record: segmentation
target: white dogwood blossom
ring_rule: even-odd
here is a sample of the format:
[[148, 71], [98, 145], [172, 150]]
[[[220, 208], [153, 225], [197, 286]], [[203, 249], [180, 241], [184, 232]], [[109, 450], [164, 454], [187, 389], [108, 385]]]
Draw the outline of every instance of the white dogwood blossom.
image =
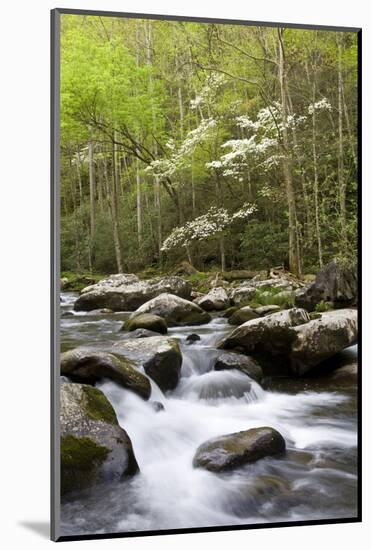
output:
[[190, 101], [190, 108], [194, 110], [201, 106], [203, 104], [211, 102], [214, 100], [218, 89], [225, 82], [225, 78], [223, 75], [215, 73], [211, 73], [206, 79], [205, 83], [200, 92], [195, 98]]
[[324, 98], [314, 103], [311, 103], [308, 107], [308, 112], [311, 116], [316, 111], [332, 111], [332, 106], [331, 104], [325, 96]]
[[161, 250], [166, 251], [180, 247], [188, 247], [192, 242], [205, 240], [216, 237], [224, 232], [231, 227], [234, 222], [239, 221], [246, 220], [250, 215], [256, 211], [256, 206], [246, 203], [242, 207], [231, 215], [225, 208], [211, 207], [206, 214], [200, 216], [180, 227], [175, 228], [169, 236], [164, 240]]
[[161, 179], [172, 176], [178, 169], [186, 167], [190, 165], [192, 155], [198, 145], [208, 138], [210, 131], [216, 126], [216, 122], [212, 117], [201, 121], [198, 127], [188, 132], [185, 138], [178, 147], [173, 140], [169, 140], [166, 144], [167, 149], [170, 151], [170, 156], [166, 158], [157, 159], [151, 162], [146, 171], [151, 172]]

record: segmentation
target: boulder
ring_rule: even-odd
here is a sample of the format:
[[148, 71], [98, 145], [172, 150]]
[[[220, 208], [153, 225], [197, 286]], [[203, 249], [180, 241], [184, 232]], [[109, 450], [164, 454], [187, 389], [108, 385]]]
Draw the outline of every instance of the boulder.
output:
[[253, 286], [242, 286], [235, 289], [231, 291], [231, 301], [234, 306], [241, 307], [245, 303], [254, 299], [256, 291], [256, 288]]
[[86, 348], [77, 348], [61, 354], [60, 364], [61, 374], [67, 377], [73, 381], [93, 384], [98, 380], [102, 378], [108, 378], [114, 381], [123, 387], [132, 391], [145, 399], [149, 399], [151, 392], [151, 388], [149, 380], [146, 376], [136, 369], [131, 361], [125, 358], [120, 359], [110, 353], [94, 351]]
[[238, 326], [246, 322], [259, 317], [259, 315], [254, 309], [249, 306], [245, 306], [232, 313], [228, 320], [228, 323], [232, 325]]
[[66, 290], [68, 288], [69, 282], [68, 278], [64, 277], [62, 277], [60, 281], [60, 290]]
[[208, 323], [211, 319], [210, 315], [194, 303], [179, 297], [173, 294], [163, 293], [147, 302], [140, 307], [131, 315], [130, 319], [131, 319], [141, 314], [148, 313], [159, 316], [164, 319], [169, 327], [178, 326], [183, 326], [198, 325]]
[[135, 363], [138, 367], [142, 367], [148, 376], [154, 380], [161, 390], [165, 391], [174, 389], [177, 385], [179, 380], [182, 361], [182, 355], [177, 340], [161, 336], [155, 336], [146, 338], [116, 342], [113, 346], [116, 354]]
[[224, 318], [225, 318], [229, 319], [233, 314], [234, 313], [239, 309], [241, 309], [236, 306], [231, 306], [225, 310], [221, 316]]
[[108, 308], [114, 311], [133, 311], [149, 300], [163, 293], [170, 293], [183, 298], [190, 298], [191, 288], [189, 283], [180, 278], [175, 276], [162, 278], [158, 278], [145, 281], [139, 280], [137, 276], [132, 274], [120, 274], [111, 276], [107, 279], [101, 281], [84, 289], [74, 305], [75, 311], [88, 311], [103, 308]]
[[207, 311], [220, 310], [226, 309], [230, 304], [230, 302], [227, 293], [224, 288], [218, 287], [210, 290], [208, 294], [194, 300], [194, 304], [195, 303], [200, 306], [203, 310]]
[[249, 321], [241, 325], [237, 328], [228, 336], [219, 343], [218, 347], [224, 349], [242, 348], [246, 353], [253, 354], [265, 354], [272, 355], [289, 354], [291, 343], [296, 337], [295, 326], [301, 325], [310, 322], [309, 314], [304, 309], [293, 308], [291, 309], [282, 311], [275, 313]]
[[143, 313], [130, 318], [124, 324], [121, 330], [125, 330], [130, 332], [139, 329], [144, 329], [162, 334], [167, 334], [167, 324], [163, 318], [156, 315], [151, 314], [147, 313]]
[[309, 323], [294, 328], [295, 338], [292, 342], [290, 351], [291, 367], [296, 374], [302, 375], [313, 369], [317, 365], [335, 354], [357, 342], [358, 330], [357, 320], [358, 314], [357, 310], [353, 309], [341, 309], [322, 313], [320, 319], [311, 320]]
[[220, 370], [235, 369], [239, 370], [247, 375], [255, 381], [260, 382], [263, 376], [263, 372], [259, 364], [251, 357], [245, 356], [245, 355], [232, 352], [224, 353], [217, 357], [214, 367], [215, 370]]
[[114, 410], [104, 394], [96, 388], [81, 384], [62, 384], [60, 388], [60, 425], [61, 491], [62, 495], [72, 491], [77, 491], [101, 482], [122, 479], [126, 476], [133, 476], [138, 470], [138, 466], [130, 439], [124, 429], [119, 426]]
[[197, 449], [193, 462], [193, 466], [204, 468], [212, 472], [222, 472], [237, 468], [249, 463], [252, 463], [264, 457], [282, 455], [285, 451], [285, 441], [281, 434], [276, 430], [270, 427], [260, 427], [219, 437], [208, 441], [203, 444]]
[[296, 292], [295, 303], [298, 307], [304, 307], [309, 311], [313, 311], [318, 303], [323, 302], [332, 302], [336, 308], [344, 308], [357, 304], [357, 274], [355, 268], [346, 267], [334, 261], [324, 267], [317, 275], [314, 281], [307, 286], [301, 289]]
[[265, 305], [255, 308], [255, 312], [260, 316], [264, 316], [271, 313], [279, 311], [281, 309], [280, 306], [272, 304], [273, 305]]

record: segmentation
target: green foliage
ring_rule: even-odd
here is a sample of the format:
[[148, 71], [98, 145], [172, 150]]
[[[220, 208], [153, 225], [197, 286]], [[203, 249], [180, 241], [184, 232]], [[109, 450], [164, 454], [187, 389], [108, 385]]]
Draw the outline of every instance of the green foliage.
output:
[[243, 263], [251, 269], [261, 270], [262, 269], [285, 264], [287, 260], [288, 238], [286, 230], [277, 224], [272, 224], [265, 222], [257, 221], [246, 224], [241, 241], [241, 251], [245, 259]]
[[[199, 270], [219, 270], [224, 256], [226, 268], [260, 270], [279, 265], [288, 266], [289, 254], [288, 199], [284, 173], [281, 137], [275, 125], [282, 119], [280, 89], [277, 80], [277, 30], [242, 26], [216, 25], [70, 15], [63, 14], [61, 26], [61, 262], [63, 270], [81, 272], [91, 270], [108, 274], [118, 271], [120, 251], [122, 271], [164, 274], [188, 257]], [[284, 38], [287, 69], [290, 116], [301, 121], [297, 128], [290, 126], [288, 134], [296, 211], [296, 223], [303, 273], [316, 273], [320, 266], [315, 210], [315, 202], [312, 117], [308, 108], [322, 100], [332, 107], [317, 111], [316, 131], [318, 194], [318, 222], [321, 239], [323, 264], [334, 259], [354, 263], [357, 253], [357, 171], [356, 146], [357, 96], [357, 47], [355, 34], [286, 28]], [[245, 203], [257, 205], [256, 213], [247, 221], [240, 219], [225, 231], [215, 231], [213, 239], [192, 239], [188, 247], [178, 246], [165, 251], [163, 245], [176, 227], [192, 227], [212, 208], [237, 213]], [[343, 69], [343, 174], [346, 207], [345, 234], [340, 205], [338, 94], [339, 60]], [[273, 110], [278, 117], [273, 124], [268, 114]], [[253, 125], [240, 126], [241, 117]], [[337, 38], [341, 38], [342, 50], [338, 48]], [[275, 141], [267, 147], [266, 137]], [[89, 163], [89, 145], [93, 157]]]
[[[253, 303], [258, 303], [262, 305], [277, 305], [283, 308], [289, 308], [294, 307], [295, 296], [293, 292], [282, 291], [282, 289], [272, 288], [267, 289], [256, 289], [255, 295], [253, 299]], [[250, 306], [253, 307], [251, 304], [250, 302]]]
[[334, 308], [334, 302], [322, 301], [318, 303], [315, 308], [315, 312], [320, 313], [333, 310]]

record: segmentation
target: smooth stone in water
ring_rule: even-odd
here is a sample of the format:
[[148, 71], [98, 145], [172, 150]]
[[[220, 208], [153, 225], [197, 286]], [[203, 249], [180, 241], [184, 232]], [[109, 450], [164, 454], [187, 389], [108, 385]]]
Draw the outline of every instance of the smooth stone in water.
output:
[[247, 353], [253, 354], [262, 353], [272, 355], [287, 354], [290, 350], [291, 342], [296, 338], [296, 334], [294, 330], [295, 326], [302, 325], [310, 321], [309, 315], [304, 309], [293, 308], [268, 315], [264, 317], [251, 320], [241, 325], [237, 328], [228, 336], [219, 343], [218, 347], [224, 349], [229, 349], [239, 347], [243, 349]]
[[146, 313], [142, 313], [128, 319], [124, 324], [121, 330], [132, 331], [139, 329], [144, 329], [163, 334], [167, 334], [167, 325], [164, 319], [157, 315]]
[[236, 353], [232, 352], [224, 353], [218, 357], [215, 363], [214, 368], [216, 370], [222, 370], [235, 369], [239, 370], [247, 375], [255, 381], [260, 382], [263, 376], [263, 372], [259, 364], [251, 357]]
[[200, 341], [201, 339], [201, 337], [199, 335], [195, 334], [191, 334], [186, 337], [186, 341], [188, 345], [192, 344], [196, 341]]
[[193, 462], [194, 467], [201, 467], [213, 472], [222, 472], [237, 468], [249, 463], [252, 463], [264, 457], [282, 455], [285, 451], [286, 446], [285, 441], [281, 434], [276, 430], [270, 427], [260, 427], [219, 437], [208, 441], [203, 444], [197, 449]]
[[116, 354], [134, 362], [138, 366], [143, 367], [147, 375], [155, 381], [162, 391], [172, 390], [177, 386], [180, 376], [182, 360], [182, 355], [177, 340], [163, 336], [150, 337], [132, 340], [128, 340], [121, 342], [116, 342], [113, 347]]
[[158, 278], [145, 281], [141, 280], [134, 274], [118, 274], [101, 281], [95, 285], [91, 285], [83, 289], [80, 296], [75, 303], [73, 308], [77, 311], [88, 311], [100, 308], [109, 308], [115, 311], [133, 311], [149, 300], [163, 293], [170, 293], [185, 298], [189, 298], [191, 291], [191, 284], [176, 276], [168, 277]]
[[73, 381], [93, 384], [104, 377], [112, 380], [123, 387], [134, 392], [144, 399], [149, 399], [151, 392], [150, 382], [146, 376], [136, 369], [131, 361], [125, 358], [120, 359], [111, 353], [93, 351], [86, 348], [78, 348], [62, 353], [60, 362], [61, 374], [67, 376]]
[[116, 415], [113, 408], [103, 393], [96, 388], [81, 384], [62, 384], [60, 388], [61, 407], [60, 412], [61, 458], [61, 491], [62, 495], [73, 491], [77, 491], [101, 482], [116, 480], [121, 481], [123, 477], [135, 475], [139, 468], [133, 450], [131, 441], [124, 429], [119, 426]]

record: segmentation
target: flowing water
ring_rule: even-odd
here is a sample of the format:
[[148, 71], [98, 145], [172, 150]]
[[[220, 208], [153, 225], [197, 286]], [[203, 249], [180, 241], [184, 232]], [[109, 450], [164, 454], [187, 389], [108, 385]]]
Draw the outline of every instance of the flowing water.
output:
[[[179, 340], [183, 355], [181, 378], [176, 389], [164, 395], [153, 381], [151, 399], [162, 403], [165, 409], [156, 412], [153, 405], [106, 379], [97, 385], [106, 395], [115, 409], [119, 422], [131, 438], [141, 473], [125, 483], [105, 483], [71, 497], [63, 503], [61, 513], [62, 535], [174, 529], [336, 518], [350, 518], [357, 515], [357, 447], [356, 388], [351, 386], [339, 389], [329, 387], [329, 383], [315, 384], [315, 390], [297, 391], [268, 391], [239, 371], [213, 371], [213, 365], [219, 352], [215, 343], [231, 329], [224, 319], [216, 318], [205, 326], [169, 329], [169, 335]], [[228, 473], [216, 474], [192, 467], [192, 460], [198, 446], [210, 438], [260, 426], [275, 427], [286, 438], [287, 454], [280, 458], [267, 458]], [[129, 313], [96, 314], [71, 312], [76, 293], [63, 293], [61, 327], [62, 351], [79, 345], [109, 348], [110, 344], [123, 338], [119, 330]], [[185, 341], [187, 335], [196, 332], [202, 339], [189, 346]], [[355, 346], [347, 352], [353, 355], [357, 352]]]

